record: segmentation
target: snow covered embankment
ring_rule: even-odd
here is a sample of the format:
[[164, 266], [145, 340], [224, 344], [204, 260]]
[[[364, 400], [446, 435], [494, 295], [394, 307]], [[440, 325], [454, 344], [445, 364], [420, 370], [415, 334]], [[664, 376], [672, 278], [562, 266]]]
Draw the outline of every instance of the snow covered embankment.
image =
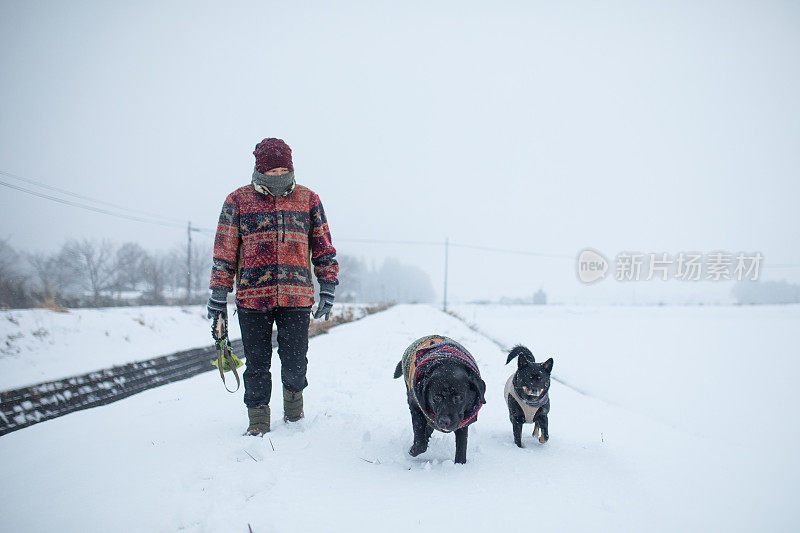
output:
[[[163, 306], [143, 306], [93, 309], [72, 309], [65, 313], [42, 309], [0, 311], [0, 390], [7, 390], [82, 374], [122, 364], [150, 359], [179, 351], [212, 344], [210, 321], [206, 316], [206, 306], [167, 307]], [[369, 306], [365, 304], [336, 304], [332, 312], [331, 322], [342, 316], [356, 319], [365, 315]], [[238, 316], [232, 313], [229, 325], [231, 340], [240, 338]]]

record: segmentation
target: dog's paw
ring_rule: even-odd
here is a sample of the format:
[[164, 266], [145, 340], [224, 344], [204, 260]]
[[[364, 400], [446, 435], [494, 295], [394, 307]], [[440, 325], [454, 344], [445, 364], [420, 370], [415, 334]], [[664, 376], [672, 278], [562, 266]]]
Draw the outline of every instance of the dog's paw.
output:
[[537, 437], [539, 434], [540, 429], [538, 423], [535, 423], [533, 431], [532, 436]]
[[543, 443], [542, 444], [546, 443], [549, 439], [543, 435], [539, 437], [539, 443]]
[[419, 445], [415, 444], [410, 448], [408, 452], [410, 456], [415, 457], [423, 453], [427, 450], [427, 446], [425, 445]]
[[524, 448], [524, 446], [521, 441], [515, 441], [515, 445], [519, 447], [520, 448]]

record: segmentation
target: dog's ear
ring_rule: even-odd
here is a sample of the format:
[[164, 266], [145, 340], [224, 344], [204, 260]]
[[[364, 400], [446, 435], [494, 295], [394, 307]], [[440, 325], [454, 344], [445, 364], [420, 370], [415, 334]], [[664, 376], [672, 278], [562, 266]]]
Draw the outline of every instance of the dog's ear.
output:
[[543, 369], [549, 374], [551, 373], [553, 366], [553, 360], [552, 358], [548, 358], [543, 364]]
[[420, 407], [423, 411], [427, 411], [428, 408], [427, 403], [427, 393], [431, 380], [427, 374], [424, 374], [418, 386], [417, 395], [417, 399]]
[[428, 409], [427, 402], [427, 394], [428, 388], [432, 380], [431, 375], [436, 368], [441, 365], [441, 361], [434, 361], [427, 366], [416, 388], [417, 399], [420, 405], [420, 408], [424, 411]]
[[506, 364], [507, 364], [516, 357], [520, 356], [519, 357], [518, 362], [518, 366], [523, 366], [527, 364], [535, 362], [534, 356], [530, 350], [524, 346], [520, 345], [516, 345], [510, 352]]
[[403, 372], [402, 367], [402, 361], [399, 361], [397, 365], [394, 374], [394, 379], [396, 379], [402, 376]]
[[469, 376], [469, 382], [471, 386], [475, 389], [478, 395], [480, 404], [485, 404], [486, 402], [485, 397], [486, 383], [476, 374], [470, 371]]

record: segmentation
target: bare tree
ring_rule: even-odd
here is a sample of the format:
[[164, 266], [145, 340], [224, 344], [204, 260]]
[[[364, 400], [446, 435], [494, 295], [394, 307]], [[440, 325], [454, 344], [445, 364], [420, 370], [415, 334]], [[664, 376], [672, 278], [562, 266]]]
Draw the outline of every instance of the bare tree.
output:
[[13, 247], [7, 243], [8, 239], [4, 239], [0, 241], [0, 306], [6, 307], [25, 307], [33, 304], [32, 303], [26, 286], [27, 282], [27, 277], [21, 267], [22, 259]]
[[363, 301], [395, 302], [400, 303], [427, 302], [433, 301], [435, 294], [428, 274], [418, 267], [402, 263], [394, 258], [387, 258], [379, 269], [372, 269], [365, 277], [363, 284], [364, 289], [361, 295]]
[[337, 258], [340, 267], [339, 274], [339, 285], [336, 289], [337, 295], [337, 300], [344, 302], [363, 301], [363, 285], [367, 273], [367, 269], [366, 265], [362, 259], [352, 256], [346, 255], [342, 255]]
[[[188, 300], [207, 288], [210, 277], [212, 258], [212, 247], [208, 242], [193, 240], [191, 251], [191, 260], [187, 262], [188, 251], [185, 243], [177, 243], [170, 251], [171, 270], [169, 276], [169, 286], [173, 293], [173, 297], [183, 296]], [[187, 273], [190, 273], [191, 281], [190, 294], [186, 294], [187, 282]], [[203, 292], [203, 298], [208, 296]]]
[[208, 288], [211, 272], [213, 251], [211, 243], [201, 243], [193, 246], [191, 263], [192, 271], [192, 287], [196, 294], [202, 294], [202, 300], [207, 297], [206, 291]]
[[154, 257], [158, 257], [164, 277], [164, 291], [167, 292], [169, 298], [174, 299], [179, 297], [178, 295], [185, 291], [186, 283], [186, 251], [179, 245], [177, 245], [170, 250], [154, 254]]
[[118, 293], [125, 290], [135, 290], [138, 284], [142, 282], [144, 278], [144, 274], [143, 270], [147, 259], [147, 253], [138, 243], [132, 242], [127, 242], [120, 246], [116, 253], [114, 261], [114, 278], [113, 282], [114, 288]]
[[18, 270], [19, 256], [12, 246], [8, 242], [8, 238], [4, 239], [0, 239], [0, 275], [4, 274], [7, 275]]
[[61, 249], [54, 254], [54, 265], [53, 270], [54, 275], [53, 284], [58, 295], [65, 296], [70, 293], [80, 292], [82, 286], [81, 279], [83, 276], [74, 271], [67, 256], [66, 247], [62, 245]]
[[37, 298], [43, 302], [53, 300], [59, 303], [63, 302], [69, 291], [78, 287], [75, 273], [71, 267], [63, 252], [48, 253], [44, 252], [31, 252], [24, 255], [30, 267], [30, 271], [32, 275], [31, 288]]
[[172, 258], [169, 253], [155, 253], [147, 256], [143, 262], [143, 269], [146, 291], [143, 296], [144, 303], [157, 304], [164, 303], [164, 293], [170, 281]]
[[61, 269], [58, 255], [44, 252], [33, 252], [25, 254], [25, 256], [32, 269], [37, 284], [37, 288], [44, 299], [52, 298], [57, 294], [59, 272]]
[[69, 267], [83, 287], [91, 292], [94, 306], [100, 305], [102, 293], [112, 289], [114, 281], [114, 246], [109, 240], [95, 241], [85, 239], [81, 241], [73, 240], [66, 243], [61, 251]]

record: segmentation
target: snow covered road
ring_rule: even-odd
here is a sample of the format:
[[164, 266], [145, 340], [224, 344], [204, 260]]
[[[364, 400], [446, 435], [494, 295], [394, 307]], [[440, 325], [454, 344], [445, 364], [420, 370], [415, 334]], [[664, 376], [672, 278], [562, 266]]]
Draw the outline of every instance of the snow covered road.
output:
[[[543, 446], [534, 441], [525, 425], [524, 450], [514, 447], [501, 389], [512, 368], [504, 366], [505, 354], [491, 340], [433, 307], [404, 305], [340, 326], [310, 341], [306, 419], [290, 427], [281, 422], [280, 388], [273, 395], [273, 431], [264, 439], [240, 436], [247, 422], [240, 394], [228, 395], [213, 372], [149, 391], [110, 405], [73, 414], [0, 437], [2, 530], [11, 531], [245, 531], [341, 531], [428, 531], [433, 530], [496, 531], [502, 528], [549, 530], [788, 530], [797, 522], [796, 499], [798, 484], [795, 457], [773, 457], [770, 464], [786, 466], [778, 476], [737, 439], [747, 429], [745, 420], [726, 440], [696, 434], [651, 415], [578, 393], [555, 382], [551, 388], [550, 441]], [[463, 343], [477, 359], [487, 385], [486, 404], [470, 430], [467, 465], [453, 465], [454, 436], [435, 433], [428, 451], [415, 459], [406, 455], [412, 436], [403, 383], [391, 378], [395, 365], [409, 342], [428, 333], [442, 333]]]

